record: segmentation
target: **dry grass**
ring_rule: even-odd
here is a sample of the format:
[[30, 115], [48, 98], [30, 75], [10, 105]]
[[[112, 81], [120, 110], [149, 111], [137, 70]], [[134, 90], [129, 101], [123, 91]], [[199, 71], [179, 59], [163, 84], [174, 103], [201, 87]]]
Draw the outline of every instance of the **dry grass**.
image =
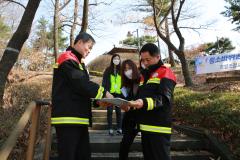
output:
[[[46, 100], [50, 98], [51, 88], [51, 80], [52, 80], [51, 76], [47, 78], [36, 77], [29, 80], [24, 80], [26, 81], [18, 83], [13, 83], [8, 86], [5, 92], [4, 101], [5, 99], [5, 105], [3, 110], [0, 110], [1, 114], [0, 118], [0, 122], [5, 122], [1, 123], [0, 132], [0, 146], [10, 134], [14, 128], [14, 127], [21, 116], [30, 102], [34, 100]], [[29, 123], [18, 139], [17, 144], [11, 154], [9, 159], [25, 159], [25, 154], [27, 146], [28, 141], [27, 141], [29, 134]], [[37, 140], [37, 144], [41, 139], [41, 138], [45, 132], [46, 122], [46, 108], [43, 108], [41, 112], [40, 125], [40, 129], [38, 132], [40, 135]]]
[[[102, 72], [110, 65], [111, 57], [113, 56], [109, 55], [102, 55], [98, 57], [91, 62], [88, 66], [89, 70], [94, 71]], [[119, 53], [120, 57], [121, 57], [121, 61], [123, 61], [127, 59], [131, 59], [132, 60], [138, 65], [139, 65], [139, 58], [138, 54], [128, 53]]]

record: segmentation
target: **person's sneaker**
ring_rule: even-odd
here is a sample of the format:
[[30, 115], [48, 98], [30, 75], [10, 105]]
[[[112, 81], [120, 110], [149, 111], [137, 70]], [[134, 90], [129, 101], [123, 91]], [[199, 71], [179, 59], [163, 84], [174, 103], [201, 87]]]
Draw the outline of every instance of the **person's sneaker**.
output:
[[141, 132], [139, 132], [138, 131], [137, 136], [141, 136]]
[[122, 135], [122, 129], [117, 129], [117, 135]]
[[112, 136], [114, 135], [113, 130], [114, 129], [110, 129], [109, 131], [109, 135]]

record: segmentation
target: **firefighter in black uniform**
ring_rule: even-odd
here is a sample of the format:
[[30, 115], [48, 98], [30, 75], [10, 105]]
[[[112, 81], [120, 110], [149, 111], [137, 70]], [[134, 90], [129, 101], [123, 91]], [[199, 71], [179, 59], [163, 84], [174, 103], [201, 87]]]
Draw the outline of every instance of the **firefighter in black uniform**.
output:
[[164, 66], [161, 60], [160, 55], [159, 49], [156, 45], [151, 43], [147, 43], [141, 48], [140, 53], [142, 68], [146, 68], [141, 71], [141, 77], [138, 94], [138, 99], [135, 101], [131, 101], [130, 106], [139, 109], [137, 117], [141, 133], [142, 133], [142, 143], [144, 159], [147, 160], [170, 160], [170, 148], [171, 126], [171, 113], [173, 96], [174, 88], [176, 84], [176, 78], [173, 72], [168, 68]]
[[52, 106], [53, 104], [51, 122], [55, 126], [57, 135], [58, 145], [58, 152], [60, 160], [89, 160], [91, 156], [89, 140], [88, 126], [91, 125], [91, 98], [100, 98], [104, 97], [113, 98], [113, 96], [109, 93], [101, 86], [89, 80], [89, 75], [85, 67], [84, 63], [81, 62], [82, 58], [86, 58], [87, 57], [95, 42], [92, 36], [82, 31], [76, 38], [73, 47], [68, 47], [66, 51], [59, 55], [57, 62], [54, 68], [53, 80], [52, 93]]

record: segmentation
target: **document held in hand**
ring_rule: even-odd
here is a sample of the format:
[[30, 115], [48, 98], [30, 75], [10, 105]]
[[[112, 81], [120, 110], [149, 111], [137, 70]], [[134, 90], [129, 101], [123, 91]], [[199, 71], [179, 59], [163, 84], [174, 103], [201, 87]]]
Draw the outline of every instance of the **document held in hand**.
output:
[[129, 103], [130, 102], [121, 98], [104, 98], [100, 99], [94, 99], [101, 102], [106, 102], [111, 104], [115, 106], [128, 105]]

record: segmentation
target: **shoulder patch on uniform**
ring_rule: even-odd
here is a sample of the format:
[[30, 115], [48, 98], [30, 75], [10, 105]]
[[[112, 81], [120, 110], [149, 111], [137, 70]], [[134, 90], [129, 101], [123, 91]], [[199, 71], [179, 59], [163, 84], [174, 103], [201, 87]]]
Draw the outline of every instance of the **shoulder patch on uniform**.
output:
[[156, 72], [152, 74], [152, 78], [155, 78], [159, 76], [158, 72]]

